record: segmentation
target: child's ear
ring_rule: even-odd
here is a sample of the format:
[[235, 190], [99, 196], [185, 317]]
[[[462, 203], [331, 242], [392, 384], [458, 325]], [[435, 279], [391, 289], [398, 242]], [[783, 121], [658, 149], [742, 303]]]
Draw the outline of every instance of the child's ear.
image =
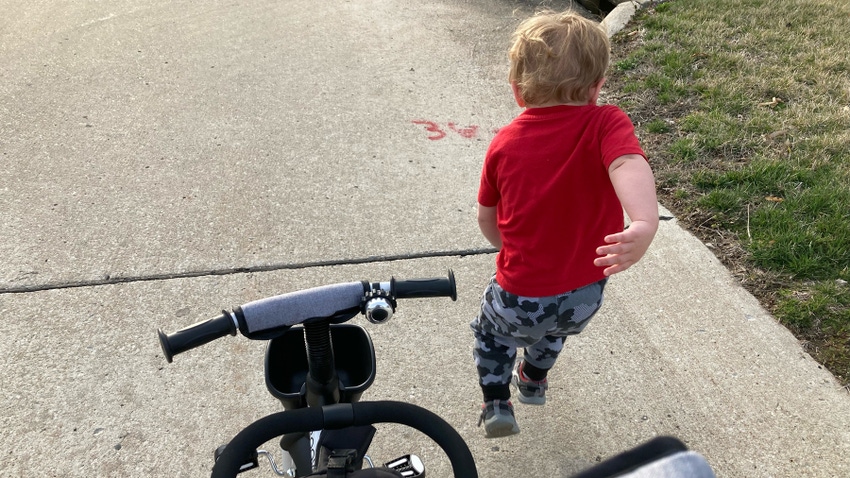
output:
[[607, 78], [603, 77], [603, 78], [599, 80], [596, 84], [590, 87], [589, 94], [590, 98], [588, 102], [590, 104], [596, 104], [602, 88], [607, 79]]
[[526, 105], [525, 101], [523, 100], [521, 92], [518, 85], [516, 81], [512, 81], [510, 82], [514, 97], [516, 102], [519, 107], [525, 107]]

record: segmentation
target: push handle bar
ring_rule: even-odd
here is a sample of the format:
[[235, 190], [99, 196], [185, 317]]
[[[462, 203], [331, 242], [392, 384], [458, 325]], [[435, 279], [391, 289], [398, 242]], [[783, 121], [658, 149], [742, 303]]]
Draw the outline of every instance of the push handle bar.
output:
[[345, 322], [361, 311], [361, 300], [373, 290], [381, 290], [394, 299], [437, 297], [449, 297], [453, 300], [457, 299], [454, 274], [450, 269], [446, 278], [437, 278], [398, 280], [393, 278], [388, 282], [351, 282], [322, 286], [293, 292], [254, 301], [233, 308], [232, 312], [225, 311], [219, 316], [193, 325], [168, 335], [158, 328], [157, 334], [166, 360], [172, 363], [173, 356], [227, 335], [235, 335], [237, 330], [250, 339], [269, 339], [288, 328], [312, 319], [333, 319], [338, 322]]
[[230, 478], [236, 476], [240, 467], [257, 447], [270, 440], [283, 434], [321, 429], [335, 429], [380, 423], [396, 423], [411, 427], [421, 432], [433, 440], [446, 454], [449, 459], [454, 476], [460, 478], [478, 478], [478, 473], [473, 456], [468, 446], [455, 429], [444, 420], [429, 410], [407, 403], [391, 401], [380, 401], [376, 402], [362, 402], [303, 408], [281, 412], [261, 418], [237, 434], [224, 449], [214, 465], [211, 478]]

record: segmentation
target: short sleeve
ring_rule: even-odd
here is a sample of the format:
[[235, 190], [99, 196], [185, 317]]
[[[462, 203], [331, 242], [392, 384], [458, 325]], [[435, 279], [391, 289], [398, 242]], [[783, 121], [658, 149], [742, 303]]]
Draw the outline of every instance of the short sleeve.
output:
[[602, 160], [606, 168], [615, 160], [622, 156], [630, 154], [637, 154], [646, 158], [646, 155], [642, 149], [636, 136], [634, 127], [628, 115], [616, 106], [608, 106], [606, 112], [601, 143]]
[[491, 147], [486, 156], [480, 180], [478, 195], [478, 203], [486, 207], [493, 207], [497, 205], [500, 199], [500, 195], [497, 186], [497, 171], [496, 169], [497, 161]]

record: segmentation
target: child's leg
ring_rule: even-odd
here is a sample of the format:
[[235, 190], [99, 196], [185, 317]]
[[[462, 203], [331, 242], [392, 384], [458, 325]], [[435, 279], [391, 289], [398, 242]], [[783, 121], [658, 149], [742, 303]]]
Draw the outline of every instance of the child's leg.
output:
[[473, 330], [475, 339], [473, 353], [484, 400], [479, 418], [478, 425], [484, 425], [485, 437], [490, 438], [509, 436], [520, 432], [510, 400], [510, 383], [512, 370], [516, 357], [516, 344], [505, 330], [510, 330], [509, 322], [499, 315], [498, 286], [493, 279], [485, 291], [479, 315], [470, 325]]
[[529, 379], [535, 381], [541, 381], [546, 379], [548, 372], [554, 365], [559, 355], [563, 348], [565, 337], [561, 336], [546, 336], [536, 343], [525, 348], [523, 356], [522, 374]]
[[604, 286], [608, 280], [603, 280], [557, 296], [557, 316], [554, 328], [550, 329], [545, 336], [535, 343], [525, 347], [523, 358], [523, 373], [531, 380], [540, 381], [546, 378], [549, 369], [553, 367], [563, 347], [566, 336], [579, 334], [602, 306]]
[[499, 296], [500, 288], [493, 278], [485, 290], [482, 298], [481, 309], [477, 317], [470, 324], [475, 338], [473, 350], [473, 354], [485, 402], [494, 399], [506, 400], [510, 399], [510, 387], [511, 373], [516, 357], [516, 344], [510, 337], [506, 337], [502, 332], [505, 328], [505, 323], [499, 312]]
[[475, 339], [473, 353], [479, 377], [479, 381], [485, 402], [496, 399], [505, 400], [510, 399], [510, 387], [511, 373], [516, 357], [516, 347], [500, 343], [495, 337], [475, 329], [474, 333]]

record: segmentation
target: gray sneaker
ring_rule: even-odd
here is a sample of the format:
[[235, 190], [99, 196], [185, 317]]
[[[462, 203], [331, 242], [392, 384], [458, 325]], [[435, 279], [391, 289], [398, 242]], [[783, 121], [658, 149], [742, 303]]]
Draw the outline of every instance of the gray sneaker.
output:
[[522, 366], [525, 360], [521, 359], [517, 361], [512, 374], [512, 379], [511, 383], [517, 388], [519, 401], [524, 404], [543, 405], [546, 401], [545, 393], [548, 388], [548, 380], [534, 381], [527, 378], [522, 371]]
[[482, 410], [478, 425], [484, 424], [486, 438], [492, 438], [503, 437], [518, 434], [520, 431], [514, 416], [513, 406], [510, 401], [502, 400], [496, 400], [486, 401], [482, 406]]

